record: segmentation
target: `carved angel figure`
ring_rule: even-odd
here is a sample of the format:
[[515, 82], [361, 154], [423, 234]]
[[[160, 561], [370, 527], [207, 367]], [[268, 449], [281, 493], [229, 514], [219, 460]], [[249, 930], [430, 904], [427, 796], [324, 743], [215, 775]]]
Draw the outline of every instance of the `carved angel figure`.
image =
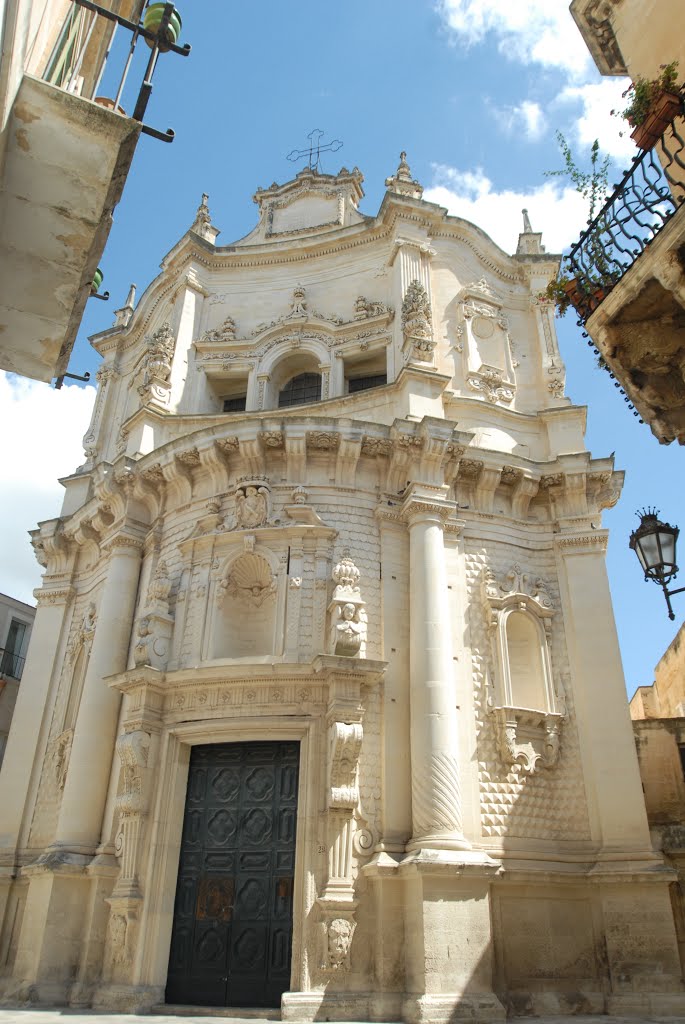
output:
[[353, 603], [347, 603], [334, 609], [332, 625], [332, 653], [342, 656], [354, 657], [359, 655], [363, 637], [363, 624], [360, 620], [359, 611]]

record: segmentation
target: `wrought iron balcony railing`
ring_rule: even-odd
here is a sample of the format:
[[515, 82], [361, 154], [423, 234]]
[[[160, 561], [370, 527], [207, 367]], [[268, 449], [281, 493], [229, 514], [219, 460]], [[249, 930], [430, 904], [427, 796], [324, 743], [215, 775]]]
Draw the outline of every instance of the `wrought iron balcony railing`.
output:
[[585, 323], [611, 290], [634, 264], [685, 201], [685, 124], [683, 120], [685, 95], [681, 95], [681, 113], [668, 124], [654, 148], [640, 153], [626, 172], [612, 195], [572, 248], [565, 262], [566, 276], [574, 279], [576, 291], [571, 300], [578, 312], [581, 322]]
[[0, 676], [5, 676], [15, 680], [20, 680], [22, 675], [25, 659], [19, 656], [12, 651], [6, 649], [0, 648]]
[[[150, 48], [150, 54], [131, 117], [142, 124], [141, 132], [166, 142], [172, 142], [175, 134], [171, 128], [164, 132], [142, 123], [153, 87], [152, 80], [159, 54], [170, 51], [186, 57], [191, 51], [190, 45], [179, 46], [174, 43], [170, 34], [170, 20], [176, 17], [174, 3], [166, 3], [156, 32], [145, 28], [143, 10], [139, 22], [131, 21], [90, 0], [72, 0], [72, 6], [45, 72], [45, 80], [69, 92], [83, 96], [109, 108], [120, 114], [124, 114], [121, 104], [138, 41], [142, 38]], [[112, 90], [114, 94], [110, 100], [98, 96], [118, 27], [123, 27], [132, 34], [119, 80]]]

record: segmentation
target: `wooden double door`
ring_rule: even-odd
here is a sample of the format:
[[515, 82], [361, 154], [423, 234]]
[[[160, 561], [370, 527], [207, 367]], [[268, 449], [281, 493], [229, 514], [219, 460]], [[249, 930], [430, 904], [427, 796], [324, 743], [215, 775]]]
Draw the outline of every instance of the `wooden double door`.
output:
[[279, 1006], [281, 994], [290, 988], [290, 975], [299, 752], [298, 742], [252, 742], [199, 746], [192, 748], [182, 839], [166, 993], [166, 1003], [215, 1006]]

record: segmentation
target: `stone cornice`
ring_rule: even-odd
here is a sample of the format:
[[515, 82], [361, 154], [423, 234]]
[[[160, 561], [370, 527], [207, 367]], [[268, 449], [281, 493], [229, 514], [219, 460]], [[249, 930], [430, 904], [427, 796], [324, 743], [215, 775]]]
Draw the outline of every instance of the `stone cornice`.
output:
[[554, 539], [554, 547], [564, 555], [575, 551], [582, 553], [592, 553], [597, 551], [606, 552], [608, 540], [608, 529], [598, 529], [588, 533], [580, 533], [556, 535]]
[[132, 669], [118, 675], [107, 677], [107, 685], [124, 693], [130, 693], [143, 688], [151, 688], [157, 693], [162, 694], [171, 688], [182, 685], [196, 689], [218, 684], [234, 681], [257, 686], [266, 684], [296, 682], [315, 679], [319, 681], [349, 681], [365, 685], [376, 685], [382, 681], [387, 666], [387, 662], [370, 659], [341, 657], [334, 655], [318, 655], [310, 662], [296, 663], [281, 661], [248, 663], [243, 661], [239, 664], [228, 659], [223, 664], [219, 662], [164, 672], [148, 666]]

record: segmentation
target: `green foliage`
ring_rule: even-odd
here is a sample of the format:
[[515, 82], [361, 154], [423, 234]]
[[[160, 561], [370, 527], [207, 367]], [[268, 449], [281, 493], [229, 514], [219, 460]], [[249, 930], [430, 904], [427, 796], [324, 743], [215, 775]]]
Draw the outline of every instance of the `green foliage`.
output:
[[568, 178], [578, 191], [588, 202], [588, 222], [593, 220], [598, 210], [604, 203], [609, 192], [609, 174], [610, 160], [609, 156], [600, 157], [599, 143], [596, 138], [590, 149], [590, 165], [589, 170], [582, 170], [575, 161], [569, 145], [563, 134], [557, 130], [556, 135], [564, 161], [564, 168], [544, 172], [546, 177], [559, 177]]
[[545, 291], [539, 294], [539, 298], [555, 302], [558, 316], [564, 316], [571, 304], [572, 282], [576, 281], [576, 292], [592, 294], [599, 290], [609, 290], [614, 282], [602, 238], [607, 226], [603, 217], [597, 218], [605, 203], [610, 191], [609, 176], [610, 156], [601, 156], [598, 139], [594, 141], [589, 151], [589, 164], [585, 170], [577, 164], [567, 140], [561, 132], [557, 131], [556, 135], [564, 162], [563, 168], [545, 172], [546, 177], [561, 177], [569, 180], [586, 201], [588, 210], [588, 222], [592, 227], [584, 246], [584, 262], [592, 268], [582, 275], [569, 265], [566, 256], [562, 262], [558, 277], [549, 282]]
[[660, 66], [660, 74], [655, 79], [649, 80], [638, 76], [635, 80], [622, 95], [624, 99], [629, 98], [629, 102], [626, 108], [621, 111], [610, 112], [622, 117], [634, 128], [644, 123], [652, 107], [662, 92], [672, 93], [677, 95], [682, 87], [678, 82], [678, 61], [674, 59], [671, 63]]

